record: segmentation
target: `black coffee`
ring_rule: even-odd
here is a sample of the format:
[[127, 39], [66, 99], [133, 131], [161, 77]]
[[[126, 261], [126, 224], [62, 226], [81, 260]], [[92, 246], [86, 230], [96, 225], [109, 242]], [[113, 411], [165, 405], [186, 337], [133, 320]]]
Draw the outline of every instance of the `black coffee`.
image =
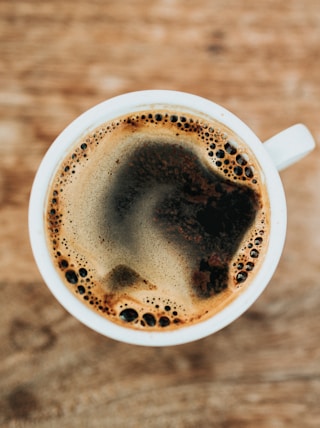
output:
[[172, 111], [152, 110], [118, 118], [99, 127], [77, 142], [58, 168], [49, 191], [47, 210], [48, 241], [54, 263], [69, 289], [96, 312], [116, 323], [138, 329], [161, 329], [176, 328], [206, 319], [219, 311], [234, 299], [252, 280], [259, 269], [268, 243], [269, 206], [259, 166], [254, 156], [242, 140], [220, 123], [191, 115], [185, 115]]

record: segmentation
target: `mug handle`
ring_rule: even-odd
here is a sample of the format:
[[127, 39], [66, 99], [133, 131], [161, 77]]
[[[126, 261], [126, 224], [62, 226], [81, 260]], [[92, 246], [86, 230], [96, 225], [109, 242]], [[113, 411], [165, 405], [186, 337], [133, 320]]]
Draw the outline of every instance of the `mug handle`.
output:
[[307, 127], [302, 124], [296, 124], [286, 129], [264, 142], [264, 146], [274, 162], [278, 171], [280, 171], [295, 163], [311, 152], [315, 147], [315, 142], [313, 137]]

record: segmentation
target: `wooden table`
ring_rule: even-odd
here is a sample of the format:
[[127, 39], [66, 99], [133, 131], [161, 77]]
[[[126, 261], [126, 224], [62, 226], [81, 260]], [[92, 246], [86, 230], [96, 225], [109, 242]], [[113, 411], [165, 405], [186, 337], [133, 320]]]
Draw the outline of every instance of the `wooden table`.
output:
[[195, 343], [160, 349], [131, 346], [107, 339], [91, 331], [67, 314], [45, 286], [35, 265], [28, 242], [27, 219], [28, 198], [33, 178], [42, 157], [57, 134], [77, 115], [100, 101], [127, 91], [154, 88], [177, 89], [202, 95], [225, 106], [243, 119], [264, 140], [296, 122], [304, 122], [320, 142], [320, 2], [316, 0], [246, 0], [150, 1], [56, 0], [0, 0], [0, 7], [0, 247], [1, 274], [0, 341], [0, 427], [218, 427], [239, 428], [320, 427], [320, 233], [320, 164], [319, 147], [310, 156], [281, 174], [287, 196], [289, 217], [287, 241], [279, 267], [266, 291], [247, 313], [223, 331]]

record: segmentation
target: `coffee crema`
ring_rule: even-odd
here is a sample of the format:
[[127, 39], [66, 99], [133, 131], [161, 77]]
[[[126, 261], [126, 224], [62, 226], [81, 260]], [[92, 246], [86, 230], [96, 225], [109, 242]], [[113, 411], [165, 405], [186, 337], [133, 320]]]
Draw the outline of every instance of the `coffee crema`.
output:
[[269, 203], [261, 169], [251, 150], [237, 135], [220, 123], [209, 118], [168, 110], [157, 109], [128, 114], [101, 125], [75, 143], [56, 170], [48, 194], [46, 210], [47, 239], [53, 262], [66, 286], [85, 304], [102, 316], [122, 326], [150, 331], [174, 329], [203, 321], [217, 313], [230, 303], [247, 287], [258, 272], [268, 245], [269, 227]]

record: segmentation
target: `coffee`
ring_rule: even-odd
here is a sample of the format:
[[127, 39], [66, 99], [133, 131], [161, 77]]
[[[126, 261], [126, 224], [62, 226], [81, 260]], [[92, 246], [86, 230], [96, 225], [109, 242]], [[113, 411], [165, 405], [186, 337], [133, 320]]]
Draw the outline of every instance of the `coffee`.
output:
[[269, 225], [269, 204], [262, 172], [252, 152], [240, 138], [222, 124], [210, 118], [168, 110], [149, 110], [120, 117], [98, 127], [77, 141], [56, 170], [48, 195], [46, 213], [47, 239], [53, 262], [66, 286], [82, 301], [99, 314], [122, 326], [145, 330], [174, 329], [204, 320], [219, 312], [250, 284], [258, 271], [268, 245]]

